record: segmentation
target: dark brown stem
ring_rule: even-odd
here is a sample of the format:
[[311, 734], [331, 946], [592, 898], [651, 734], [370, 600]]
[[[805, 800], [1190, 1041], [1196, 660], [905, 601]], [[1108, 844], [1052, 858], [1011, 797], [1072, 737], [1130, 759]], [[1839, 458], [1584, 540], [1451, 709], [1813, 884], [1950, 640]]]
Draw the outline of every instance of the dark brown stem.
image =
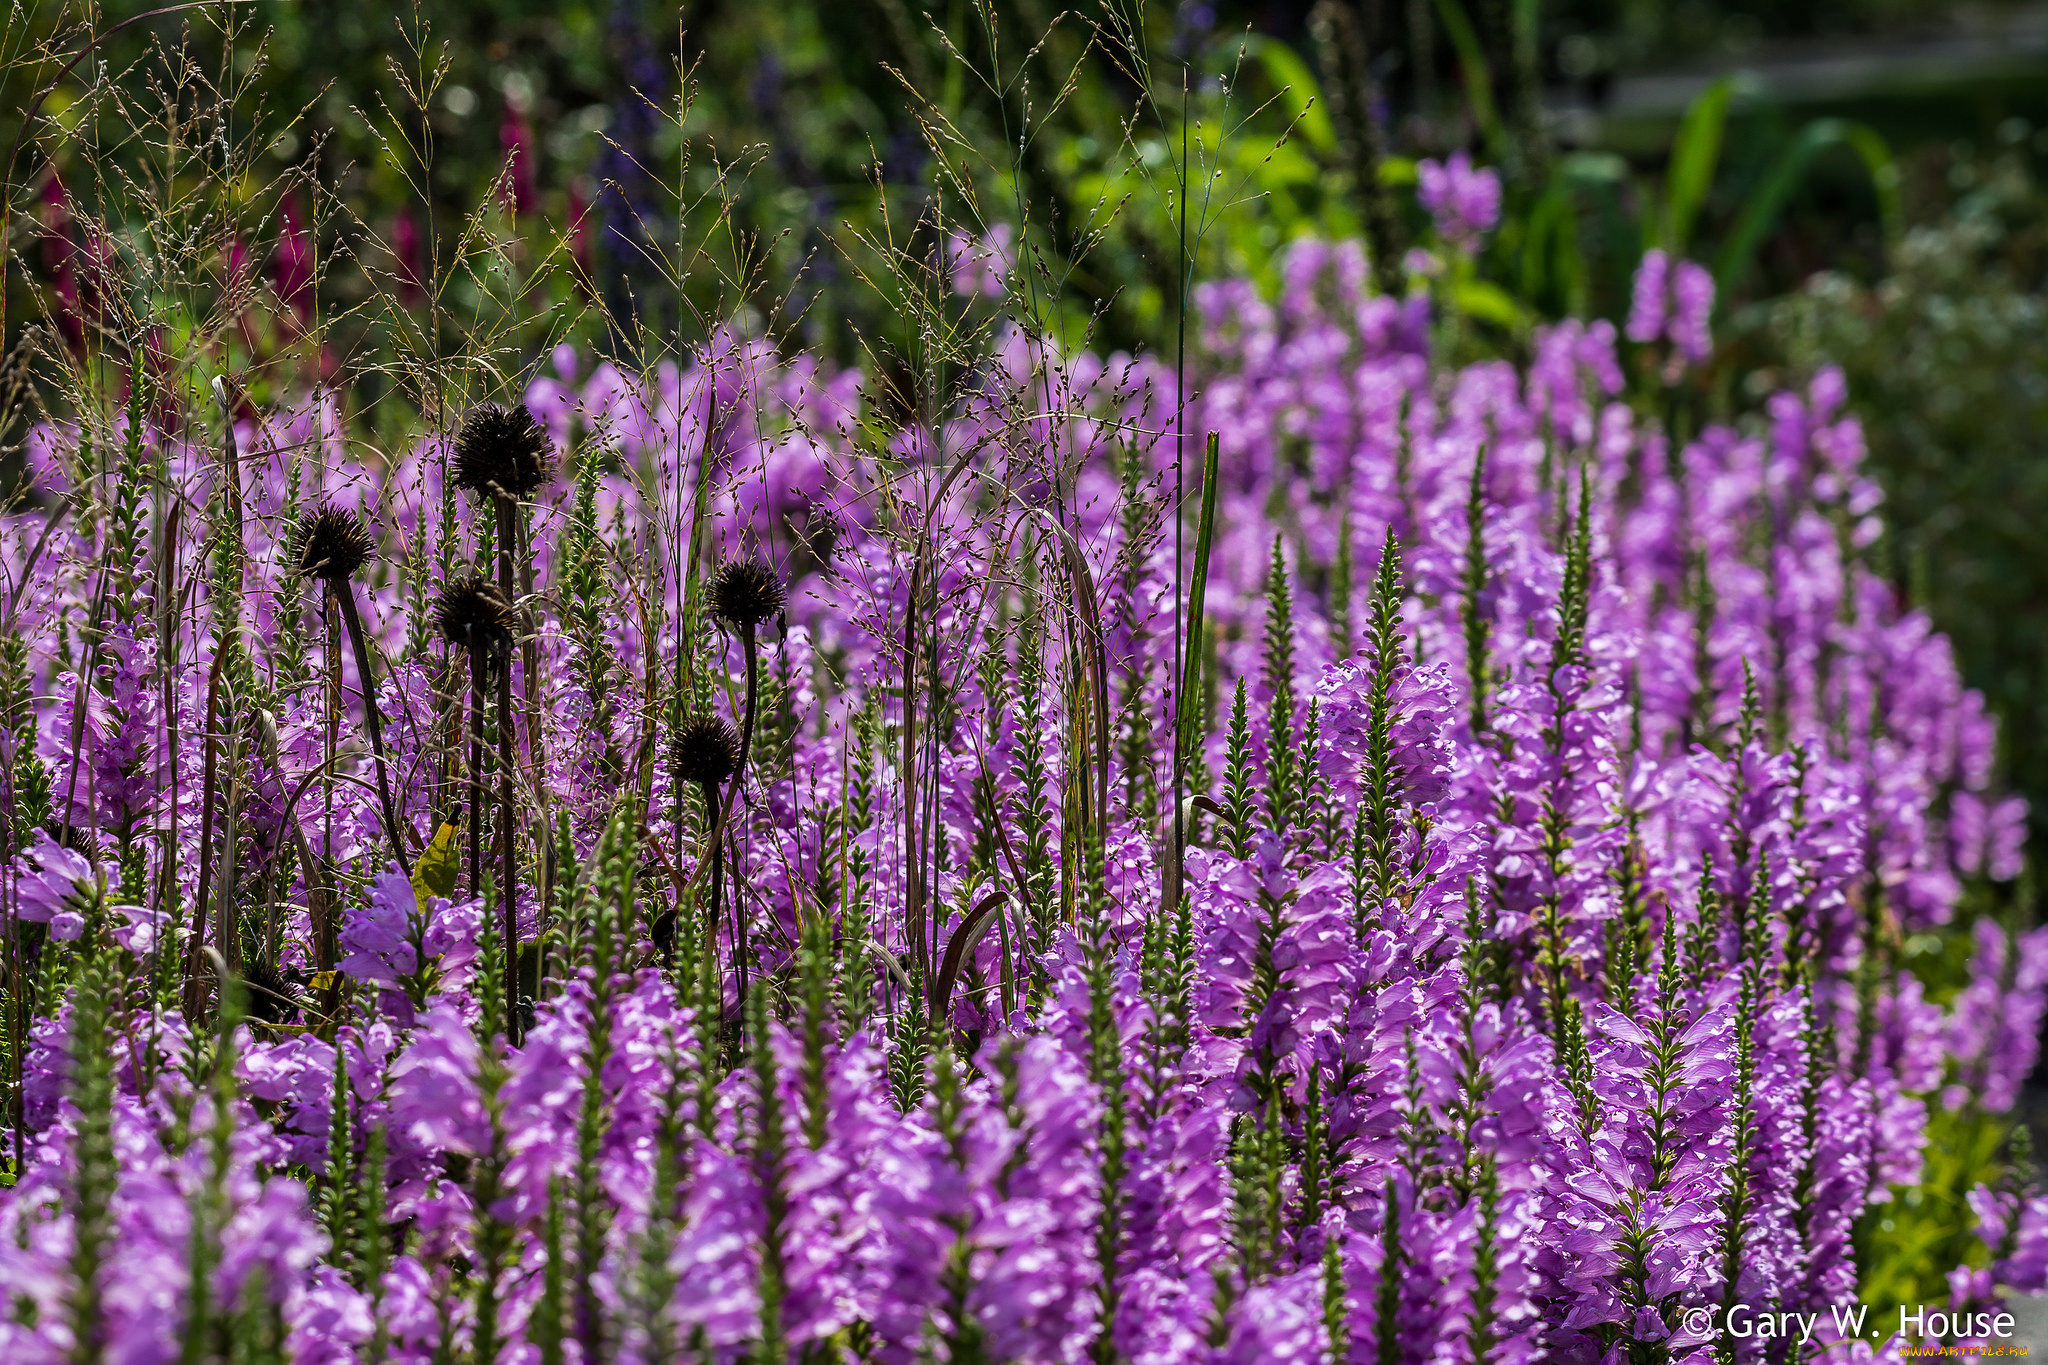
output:
[[[723, 873], [722, 832], [723, 815], [720, 784], [706, 781], [701, 786], [706, 814], [707, 830], [702, 858], [709, 859], [709, 894], [705, 919], [706, 941], [715, 957], [719, 915], [722, 908]], [[736, 945], [735, 959], [737, 971], [737, 949]]]
[[[744, 801], [745, 777], [756, 720], [758, 677], [758, 650], [755, 624], [749, 623], [740, 628], [746, 659], [746, 690], [738, 757], [733, 783], [733, 802]], [[734, 912], [734, 949], [738, 999], [744, 1004], [747, 997], [750, 948], [745, 909], [742, 898], [735, 895]], [[722, 843], [713, 847], [713, 857], [723, 862]]]
[[375, 682], [364, 632], [351, 585], [345, 578], [329, 579], [329, 589], [339, 604], [356, 663], [385, 827], [400, 871], [409, 875], [410, 866], [387, 776], [386, 755], [381, 732], [381, 720], [375, 697]]
[[468, 834], [468, 883], [471, 896], [481, 896], [481, 821], [485, 792], [482, 775], [484, 725], [485, 657], [482, 649], [473, 647], [469, 649], [471, 682], [469, 708], [468, 770], [466, 774], [469, 813]]
[[743, 789], [753, 733], [755, 727], [758, 678], [758, 655], [755, 625], [750, 624], [740, 627], [747, 667], [745, 698], [737, 766], [735, 776], [736, 787]]
[[[546, 788], [545, 716], [540, 697], [541, 687], [536, 628], [522, 629], [521, 650], [526, 721], [524, 737], [532, 790], [540, 791]], [[555, 873], [555, 848], [543, 818], [536, 828], [535, 847], [538, 876], [537, 904], [543, 914], [552, 903]], [[513, 524], [518, 536], [520, 586], [523, 600], [534, 601], [534, 560], [530, 544], [530, 530], [523, 516], [515, 513]]]
[[[503, 882], [500, 892], [505, 958], [508, 1033], [511, 1043], [518, 1045], [518, 944], [515, 915], [516, 817], [513, 804], [514, 726], [511, 698], [511, 657], [509, 650], [501, 665], [498, 690], [499, 747], [499, 838], [502, 846]], [[496, 498], [499, 588], [507, 604], [516, 602], [513, 585], [513, 555], [520, 518], [516, 502], [501, 493]], [[530, 686], [534, 661], [527, 659]], [[533, 719], [529, 716], [529, 738], [531, 742]]]
[[[340, 669], [330, 666], [323, 688], [325, 715], [322, 778], [322, 875], [330, 868], [335, 847], [333, 818], [336, 760], [339, 744], [339, 719], [343, 704]], [[339, 654], [337, 612], [332, 606], [333, 594], [329, 593], [322, 605], [321, 622], [325, 630], [325, 648], [328, 660], [334, 660]], [[335, 945], [327, 944], [323, 948], [322, 970], [334, 964], [326, 954]], [[309, 863], [308, 888], [314, 884]]]
[[499, 814], [497, 837], [502, 851], [502, 883], [499, 890], [506, 976], [506, 1014], [508, 1038], [515, 1047], [519, 1042], [518, 984], [519, 980], [518, 941], [515, 910], [516, 826], [513, 792], [513, 753], [510, 663], [509, 656], [499, 670], [498, 683], [499, 744], [498, 748]]

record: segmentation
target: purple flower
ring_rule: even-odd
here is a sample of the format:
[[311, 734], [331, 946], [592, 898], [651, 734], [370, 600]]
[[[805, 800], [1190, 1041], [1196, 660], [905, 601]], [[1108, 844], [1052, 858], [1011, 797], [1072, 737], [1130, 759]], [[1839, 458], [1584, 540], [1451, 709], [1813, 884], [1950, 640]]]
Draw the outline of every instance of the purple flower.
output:
[[367, 905], [347, 915], [340, 932], [340, 944], [345, 955], [340, 970], [360, 980], [395, 988], [419, 969], [416, 947], [417, 900], [411, 882], [401, 873], [388, 869], [373, 881]]
[[104, 875], [83, 855], [54, 841], [45, 831], [37, 829], [29, 849], [15, 859], [17, 914], [26, 921], [51, 924], [54, 936], [75, 940], [83, 928], [83, 914], [99, 904], [104, 894]]
[[1662, 249], [1652, 248], [1644, 253], [1634, 277], [1631, 309], [1625, 330], [1629, 340], [1642, 344], [1657, 341], [1664, 333], [1669, 310], [1669, 258]]
[[[249, 510], [242, 596], [188, 572], [194, 609], [107, 631], [95, 673], [63, 682], [106, 569], [99, 528], [0, 517], [20, 626], [0, 663], [70, 801], [55, 819], [120, 851], [104, 859], [36, 833], [0, 903], [36, 1001], [22, 1040], [18, 1178], [0, 1192], [0, 1359], [68, 1359], [79, 1266], [97, 1254], [109, 1359], [174, 1356], [200, 1248], [217, 1311], [282, 1324], [287, 1354], [310, 1365], [475, 1354], [484, 1272], [495, 1265], [501, 1357], [532, 1362], [565, 1317], [563, 1356], [754, 1355], [772, 1329], [789, 1352], [1070, 1362], [1110, 1350], [1134, 1362], [1398, 1358], [1404, 1365], [1705, 1358], [1694, 1307], [1847, 1302], [1868, 1275], [1856, 1234], [1955, 1124], [2008, 1125], [2048, 1016], [2048, 930], [2012, 931], [1991, 914], [2023, 867], [2026, 807], [1996, 786], [1997, 726], [1945, 639], [1870, 567], [1883, 502], [1839, 371], [1693, 431], [1623, 392], [1613, 325], [1566, 318], [1469, 365], [1432, 354], [1427, 295], [1376, 296], [1358, 243], [1302, 239], [1256, 281], [1204, 282], [1189, 393], [1161, 357], [1055, 353], [1005, 328], [943, 406], [878, 449], [866, 436], [878, 379], [732, 331], [645, 375], [561, 351], [528, 394], [558, 440], [604, 452], [528, 508], [532, 628], [510, 658], [521, 938], [542, 948], [520, 1047], [508, 1044], [478, 901], [424, 898], [384, 856], [366, 755], [344, 745], [331, 801], [321, 782], [333, 663], [276, 575], [289, 489], [374, 510], [426, 564], [468, 562], [482, 510], [444, 495], [440, 438], [389, 452], [373, 489], [347, 453], [334, 394], [236, 420]], [[343, 979], [308, 985], [327, 1017], [198, 1034], [91, 931], [147, 955], [196, 904], [205, 861], [209, 935], [239, 927], [298, 979], [318, 967], [315, 911], [333, 906]], [[376, 697], [417, 816], [465, 793], [451, 763], [447, 676], [414, 615], [420, 583], [368, 573], [363, 623], [391, 659]], [[756, 753], [722, 811], [729, 902], [701, 901], [708, 832], [674, 777], [644, 686], [695, 660], [690, 695], [720, 715], [757, 693]], [[756, 643], [683, 633], [678, 510], [697, 506], [711, 561], [776, 548], [790, 624]], [[1215, 430], [1220, 452], [1192, 754], [1174, 747], [1186, 550], [1170, 533], [1177, 436]], [[1988, 1162], [1971, 1201], [1985, 1249], [1948, 1275], [1958, 1306], [2048, 1284], [2048, 1200]], [[1627, 332], [1666, 383], [1711, 359], [1712, 280], [1697, 264], [1646, 254]], [[246, 660], [273, 708], [227, 776], [201, 740], [224, 612], [238, 607]], [[1419, 171], [1449, 279], [1499, 216], [1499, 182], [1461, 155]], [[168, 488], [205, 506], [218, 449], [154, 427], [138, 435]], [[47, 426], [32, 437], [39, 476], [97, 497], [83, 433]], [[957, 288], [995, 298], [1014, 242], [944, 245]], [[1181, 902], [1164, 901], [1176, 827], [1186, 832]], [[953, 992], [947, 1020], [922, 1017], [942, 960]], [[151, 907], [107, 906], [115, 862]], [[906, 638], [942, 703], [903, 685]], [[1969, 960], [1953, 997], [1921, 968]], [[315, 858], [299, 868], [289, 801]]]
[[1008, 277], [1012, 267], [1014, 230], [1010, 224], [998, 223], [979, 240], [957, 232], [949, 236], [948, 253], [952, 262], [951, 279], [954, 292], [959, 295], [1000, 298], [1009, 288]]
[[1498, 221], [1501, 198], [1500, 180], [1491, 168], [1473, 168], [1469, 154], [1461, 150], [1451, 156], [1446, 164], [1428, 158], [1417, 164], [1420, 201], [1433, 215], [1440, 237], [1461, 249], [1471, 249]]
[[1674, 306], [1667, 334], [1679, 353], [1690, 363], [1699, 364], [1710, 357], [1713, 347], [1710, 326], [1715, 290], [1714, 278], [1706, 268], [1691, 260], [1679, 260], [1674, 267], [1672, 280]]
[[1691, 364], [1702, 363], [1712, 355], [1711, 317], [1715, 295], [1714, 278], [1705, 267], [1684, 258], [1674, 262], [1659, 248], [1646, 251], [1636, 271], [1626, 335], [1640, 345], [1668, 339], [1678, 357]]
[[412, 1043], [399, 1058], [390, 1072], [390, 1114], [393, 1128], [411, 1142], [436, 1153], [476, 1154], [489, 1141], [485, 1113], [476, 1086], [480, 1049], [472, 1031], [452, 1006], [440, 1003], [418, 1018]]
[[386, 870], [373, 881], [367, 904], [350, 911], [340, 930], [340, 946], [345, 955], [339, 965], [342, 972], [368, 983], [408, 991], [419, 1005], [434, 988], [461, 986], [467, 979], [467, 968], [476, 958], [482, 923], [481, 901], [434, 898], [424, 914], [419, 907], [412, 882], [395, 870]]

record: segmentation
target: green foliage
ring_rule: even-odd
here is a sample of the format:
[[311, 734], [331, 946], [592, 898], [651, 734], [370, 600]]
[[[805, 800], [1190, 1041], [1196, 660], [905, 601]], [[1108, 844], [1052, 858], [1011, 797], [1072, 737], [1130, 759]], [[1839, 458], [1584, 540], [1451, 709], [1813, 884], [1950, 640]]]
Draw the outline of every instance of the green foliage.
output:
[[1875, 552], [1905, 600], [1925, 608], [1953, 643], [1966, 680], [1981, 688], [2004, 721], [2001, 738], [2015, 783], [2030, 797], [2038, 833], [2048, 810], [2048, 564], [2040, 552], [2040, 527], [2048, 518], [2048, 464], [2040, 459], [2039, 435], [2048, 428], [2048, 192], [2015, 146], [1989, 160], [1935, 158], [1926, 170], [1963, 189], [1949, 209], [1936, 191], [1926, 220], [1905, 234], [1888, 276], [1873, 285], [1838, 271], [1815, 275], [1799, 292], [1740, 319], [1751, 343], [1801, 378], [1830, 363], [1841, 365], [1885, 492], [1886, 540]]
[[2004, 1185], [2000, 1148], [2008, 1132], [2005, 1122], [1966, 1108], [1953, 1111], [1937, 1104], [1929, 1114], [1925, 1164], [1918, 1184], [1892, 1187], [1889, 1200], [1872, 1204], [1853, 1231], [1861, 1299], [1872, 1307], [1872, 1322], [1896, 1322], [1898, 1307], [1945, 1302], [1947, 1268], [1964, 1264], [1982, 1266], [1986, 1250], [1976, 1235], [1977, 1218], [1967, 1204], [1968, 1193], [1979, 1184]]
[[[115, 1052], [109, 1012], [117, 997], [118, 979], [110, 953], [92, 953], [86, 960], [79, 986], [73, 995], [68, 1054], [68, 1090], [79, 1115], [73, 1149], [70, 1206], [73, 1225], [70, 1284], [65, 1303], [66, 1322], [74, 1344], [73, 1359], [83, 1365], [99, 1360], [107, 1342], [104, 1300], [112, 1286], [105, 1282], [107, 1250], [114, 1234], [111, 1203], [119, 1177], [112, 1130]], [[230, 1121], [223, 1115], [214, 1122], [223, 1147]]]
[[1291, 587], [1281, 539], [1275, 535], [1266, 590], [1267, 601], [1262, 666], [1267, 705], [1265, 724], [1268, 815], [1274, 832], [1284, 837], [1296, 824], [1300, 801], [1300, 775], [1295, 734], [1295, 645]]
[[1224, 824], [1221, 833], [1233, 855], [1242, 858], [1249, 855], [1257, 808], [1252, 786], [1252, 760], [1248, 724], [1247, 690], [1244, 677], [1240, 675], [1236, 682], [1226, 741], [1226, 764], [1222, 805]]

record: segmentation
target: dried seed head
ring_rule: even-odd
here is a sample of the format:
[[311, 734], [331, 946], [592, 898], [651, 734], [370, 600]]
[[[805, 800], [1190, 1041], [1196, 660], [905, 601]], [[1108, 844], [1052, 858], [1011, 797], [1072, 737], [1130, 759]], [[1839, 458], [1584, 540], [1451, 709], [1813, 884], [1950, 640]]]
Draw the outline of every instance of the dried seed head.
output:
[[352, 579], [370, 559], [375, 549], [374, 539], [363, 519], [354, 511], [330, 503], [302, 515], [294, 528], [289, 545], [290, 568], [296, 577], [316, 577], [333, 582]]
[[436, 621], [446, 639], [456, 646], [484, 653], [494, 661], [508, 656], [513, 639], [514, 615], [511, 605], [495, 585], [479, 575], [468, 575], [452, 581], [445, 587], [436, 606]]
[[783, 587], [773, 570], [758, 559], [730, 561], [719, 568], [710, 583], [710, 603], [715, 617], [736, 628], [745, 629], [753, 627], [782, 611], [786, 601]]
[[739, 738], [730, 724], [714, 716], [704, 715], [688, 720], [670, 742], [670, 757], [677, 780], [711, 787], [723, 782], [737, 770], [739, 763]]
[[456, 436], [453, 469], [456, 486], [484, 498], [500, 492], [517, 500], [528, 499], [546, 487], [554, 465], [554, 450], [547, 432], [523, 404], [508, 409], [493, 403], [481, 403], [470, 410]]
[[290, 1024], [299, 1015], [295, 983], [271, 964], [258, 959], [249, 963], [243, 973], [249, 1012], [258, 1019], [274, 1025]]
[[104, 847], [96, 834], [89, 830], [52, 820], [43, 825], [44, 832], [58, 845], [81, 855], [94, 864], [103, 864], [108, 861]]

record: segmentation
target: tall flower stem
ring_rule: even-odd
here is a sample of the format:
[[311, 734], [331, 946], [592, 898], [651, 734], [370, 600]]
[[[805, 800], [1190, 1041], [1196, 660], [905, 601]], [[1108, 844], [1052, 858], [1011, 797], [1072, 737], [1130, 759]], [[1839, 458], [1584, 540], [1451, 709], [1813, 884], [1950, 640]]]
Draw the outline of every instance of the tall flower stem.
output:
[[[468, 625], [458, 620], [452, 629], [480, 629], [487, 635], [492, 659], [502, 670], [499, 682], [499, 833], [503, 850], [503, 883], [499, 892], [503, 922], [509, 1031], [515, 1044], [521, 1012], [517, 995], [518, 961], [516, 922], [517, 817], [513, 804], [513, 721], [510, 697], [510, 663], [514, 634], [514, 553], [522, 547], [520, 503], [545, 489], [556, 459], [551, 440], [532, 412], [521, 403], [506, 408], [486, 401], [472, 408], [457, 431], [452, 469], [453, 483], [492, 507], [496, 519], [497, 583], [494, 594], [478, 578], [466, 586]], [[528, 750], [538, 782], [541, 772], [537, 712], [529, 711]], [[480, 860], [475, 829], [484, 793], [478, 780], [472, 810], [472, 877]], [[523, 653], [530, 699], [537, 698], [536, 653], [529, 642]], [[473, 707], [481, 711], [481, 678], [473, 678]], [[545, 870], [549, 856], [545, 847], [538, 850], [537, 863]], [[480, 739], [472, 739], [480, 761]]]
[[504, 943], [507, 1035], [514, 1047], [520, 1042], [518, 983], [519, 976], [517, 923], [515, 910], [516, 834], [513, 789], [513, 754], [510, 658], [499, 669], [497, 699], [499, 728], [498, 739], [499, 818], [497, 836], [502, 852], [502, 881], [498, 892]]
[[[499, 835], [504, 841], [504, 886], [499, 887], [506, 979], [516, 987], [518, 951], [512, 880], [516, 862], [511, 813], [511, 760], [510, 655], [514, 638], [512, 609], [509, 600], [484, 577], [471, 574], [448, 583], [435, 610], [441, 630], [450, 644], [468, 650], [470, 663], [468, 774], [469, 810], [469, 884], [472, 894], [481, 894], [483, 861], [481, 826], [487, 791], [483, 775], [485, 694], [488, 669], [498, 668], [500, 798], [502, 802]], [[516, 994], [508, 999], [507, 1016], [518, 1016]]]
[[[519, 1043], [518, 972], [518, 945], [515, 908], [517, 820], [513, 792], [514, 751], [511, 676], [511, 658], [508, 651], [499, 670], [497, 697], [498, 718], [499, 838], [501, 844], [503, 873], [499, 894], [504, 939], [508, 1036], [515, 1046]], [[498, 588], [507, 603], [515, 602], [513, 552], [520, 519], [517, 502], [501, 490], [494, 497], [497, 518]], [[528, 660], [529, 686], [532, 682], [532, 660]], [[529, 731], [534, 723], [529, 715]]]
[[[330, 503], [301, 518], [294, 529], [291, 558], [296, 577], [319, 579], [339, 608], [354, 656], [371, 745], [382, 818], [399, 869], [408, 872], [410, 867], [390, 786], [380, 715], [376, 700], [376, 682], [362, 620], [354, 597], [352, 581], [370, 560], [375, 550], [375, 538], [361, 517], [351, 510]], [[331, 705], [339, 710], [341, 669], [338, 657], [330, 659]], [[333, 715], [330, 711], [330, 762]], [[332, 785], [330, 777], [328, 788], [330, 806]]]
[[[740, 741], [730, 725], [713, 715], [700, 715], [679, 726], [671, 736], [671, 756], [676, 781], [695, 784], [702, 795], [705, 812], [705, 838], [698, 868], [709, 874], [709, 896], [705, 917], [705, 943], [715, 957], [718, 922], [723, 906], [723, 835], [725, 808], [724, 787], [740, 768]], [[745, 981], [738, 927], [736, 923], [734, 945], [736, 980]]]
[[349, 637], [361, 688], [367, 733], [370, 739], [379, 798], [387, 834], [399, 870], [409, 874], [410, 864], [388, 778], [387, 757], [382, 735], [381, 718], [375, 695], [375, 681], [365, 634], [351, 585], [346, 578], [329, 578], [327, 586], [339, 605], [345, 629]]
[[484, 743], [485, 686], [486, 659], [480, 646], [469, 649], [470, 671], [470, 694], [468, 712], [469, 741], [467, 755], [468, 819], [467, 884], [472, 895], [481, 895], [482, 842], [481, 825], [483, 804], [486, 798], [482, 771]]
[[[745, 776], [756, 720], [758, 689], [758, 656], [756, 623], [746, 622], [739, 627], [746, 661], [746, 685], [737, 766], [733, 781], [732, 800], [743, 800]], [[741, 897], [736, 895], [734, 903], [734, 949], [738, 999], [743, 1002], [747, 999], [750, 947], [746, 912]], [[712, 846], [714, 886], [718, 886], [719, 868], [723, 861], [723, 843], [715, 840]], [[714, 834], [719, 833], [720, 820], [713, 818]]]
[[[534, 791], [544, 791], [547, 785], [546, 734], [546, 714], [542, 702], [536, 628], [532, 626], [521, 632], [520, 646], [526, 713], [525, 733], [526, 759]], [[539, 813], [534, 845], [538, 881], [537, 904], [544, 907], [552, 903], [556, 871], [555, 844], [548, 836], [545, 816]], [[516, 516], [515, 525], [519, 541], [520, 600], [533, 602], [535, 593], [534, 566], [529, 527], [523, 514]]]
[[[708, 910], [705, 918], [707, 941], [715, 947], [719, 916], [722, 910], [723, 878], [723, 807], [721, 803], [721, 784], [714, 781], [705, 781], [700, 784], [705, 811], [706, 831], [703, 857], [709, 860], [709, 887]], [[739, 981], [744, 982], [745, 975], [736, 923], [735, 950], [735, 968]]]
[[[745, 704], [733, 770], [733, 801], [744, 799], [744, 774], [756, 719], [758, 692], [758, 627], [762, 622], [781, 613], [786, 602], [785, 591], [774, 571], [760, 560], [744, 559], [725, 563], [712, 578], [709, 594], [714, 615], [740, 634], [747, 666]], [[747, 997], [747, 960], [750, 954], [744, 905], [735, 897], [734, 948], [738, 1000], [744, 1003]], [[722, 845], [713, 845], [713, 857], [722, 857]]]

